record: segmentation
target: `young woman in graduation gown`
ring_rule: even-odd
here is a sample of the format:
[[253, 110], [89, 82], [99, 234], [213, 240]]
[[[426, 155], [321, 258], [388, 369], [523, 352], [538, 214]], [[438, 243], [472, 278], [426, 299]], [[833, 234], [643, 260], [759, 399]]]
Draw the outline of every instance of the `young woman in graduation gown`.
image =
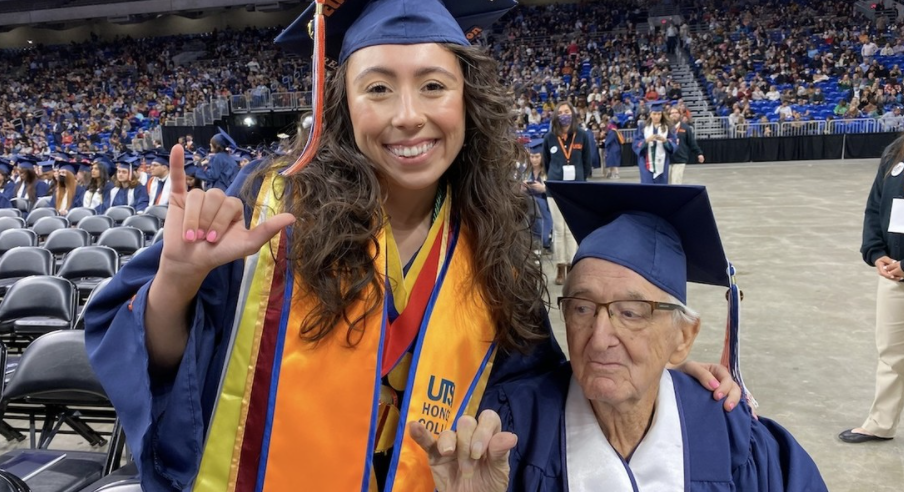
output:
[[[531, 253], [527, 208], [510, 168], [520, 153], [511, 126], [507, 90], [498, 83], [495, 61], [469, 43], [451, 13], [437, 0], [378, 0], [329, 6], [330, 24], [347, 31], [341, 51], [325, 49], [340, 64], [315, 108], [318, 117], [309, 143], [297, 142], [289, 158], [275, 160], [250, 177], [243, 190], [244, 202], [217, 189], [186, 192], [182, 148], [171, 151], [172, 188], [163, 241], [126, 265], [86, 311], [86, 344], [90, 359], [119, 415], [147, 491], [434, 490], [428, 457], [405, 427], [408, 421], [420, 422], [425, 432], [439, 433], [460, 420], [474, 421], [484, 393], [501, 382], [553, 368], [562, 362], [543, 310], [544, 279], [538, 265], [525, 260]], [[312, 7], [278, 38], [296, 50], [311, 42], [307, 28], [313, 17], [318, 48], [325, 37], [321, 5]], [[497, 17], [514, 2], [497, 2], [481, 7]], [[475, 2], [454, 2], [447, 8], [473, 15]], [[318, 51], [316, 80], [321, 81], [324, 58]], [[714, 377], [704, 370], [697, 377], [706, 381]], [[245, 204], [254, 205], [246, 224]]]
[[[114, 186], [110, 181], [108, 176], [108, 163], [105, 158], [93, 161], [84, 194], [79, 206], [102, 211], [103, 207], [104, 198]], [[110, 162], [109, 166], [113, 166]]]
[[677, 136], [668, 120], [664, 115], [662, 102], [651, 103], [649, 116], [638, 127], [633, 138], [632, 148], [638, 157], [638, 165], [641, 179], [641, 183], [656, 184], [668, 184], [668, 171], [671, 155], [677, 148], [678, 144]]
[[85, 189], [76, 182], [75, 165], [69, 163], [65, 163], [59, 166], [59, 171], [57, 177], [57, 186], [51, 198], [50, 206], [58, 211], [61, 215], [65, 216], [72, 208], [80, 206], [83, 202]]

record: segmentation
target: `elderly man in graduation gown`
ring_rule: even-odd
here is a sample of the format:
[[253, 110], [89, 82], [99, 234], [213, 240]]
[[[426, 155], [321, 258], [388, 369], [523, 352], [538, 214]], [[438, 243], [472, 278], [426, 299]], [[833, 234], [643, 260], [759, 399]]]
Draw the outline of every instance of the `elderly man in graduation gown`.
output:
[[[730, 286], [731, 298], [737, 303], [737, 287], [729, 279], [727, 263], [705, 188], [696, 186], [662, 187], [634, 184], [548, 183], [580, 245], [558, 303], [564, 317], [571, 364], [538, 378], [498, 385], [484, 403], [499, 410], [502, 428], [519, 436], [511, 455], [510, 491], [781, 491], [827, 491], [815, 463], [785, 428], [766, 418], [755, 418], [745, 400], [732, 412], [726, 412], [710, 393], [684, 374], [666, 369], [668, 363], [680, 363], [689, 353], [700, 326], [700, 317], [686, 303], [686, 282]], [[737, 309], [729, 311], [736, 328]]]

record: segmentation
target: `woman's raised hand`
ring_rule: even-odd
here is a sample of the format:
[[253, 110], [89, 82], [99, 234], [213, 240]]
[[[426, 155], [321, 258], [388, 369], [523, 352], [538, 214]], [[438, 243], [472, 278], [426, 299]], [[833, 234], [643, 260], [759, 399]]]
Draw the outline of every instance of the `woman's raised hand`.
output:
[[228, 197], [222, 190], [216, 189], [205, 191], [198, 189], [187, 191], [184, 167], [184, 151], [182, 145], [175, 145], [170, 155], [170, 168], [171, 190], [163, 237], [164, 241], [161, 263], [161, 269], [166, 265], [168, 271], [203, 277], [215, 268], [255, 253], [277, 233], [294, 222], [294, 216], [287, 213], [278, 214], [250, 230], [245, 226], [242, 200], [234, 197]]
[[443, 432], [436, 438], [420, 422], [410, 422], [409, 427], [409, 434], [427, 453], [437, 492], [504, 492], [508, 489], [510, 468], [509, 463], [510, 450], [517, 444], [517, 438], [513, 433], [501, 431], [501, 418], [492, 410], [484, 410], [477, 420], [469, 416], [462, 417], [457, 421], [456, 431], [448, 430]]

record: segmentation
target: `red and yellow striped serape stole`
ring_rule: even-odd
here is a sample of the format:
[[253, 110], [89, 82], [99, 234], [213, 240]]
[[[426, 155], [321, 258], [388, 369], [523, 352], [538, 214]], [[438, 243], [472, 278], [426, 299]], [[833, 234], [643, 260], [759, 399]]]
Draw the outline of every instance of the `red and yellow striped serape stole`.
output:
[[[287, 236], [283, 232], [246, 261], [245, 272], [229, 354], [193, 491], [203, 492], [264, 491], [373, 491], [372, 464], [381, 380], [381, 362], [387, 322], [384, 291], [368, 293], [384, 298], [383, 308], [363, 319], [360, 341], [352, 348], [346, 342], [347, 326], [337, 326], [330, 336], [316, 345], [300, 339], [299, 327], [315, 301], [303, 296], [293, 296], [295, 282], [287, 282]], [[436, 434], [450, 428], [461, 415], [474, 415], [486, 386], [495, 353], [494, 326], [488, 309], [474, 287], [471, 263], [472, 254], [466, 233], [454, 222], [451, 238], [416, 340], [391, 463], [384, 491], [433, 491], [434, 486], [426, 455], [406, 432], [407, 423], [418, 419]], [[269, 210], [277, 210], [282, 178], [266, 178], [252, 221], [255, 225], [267, 219]], [[382, 276], [386, 269], [387, 238], [381, 233], [375, 265]], [[351, 308], [347, 319], [356, 319], [366, 311], [362, 301]]]

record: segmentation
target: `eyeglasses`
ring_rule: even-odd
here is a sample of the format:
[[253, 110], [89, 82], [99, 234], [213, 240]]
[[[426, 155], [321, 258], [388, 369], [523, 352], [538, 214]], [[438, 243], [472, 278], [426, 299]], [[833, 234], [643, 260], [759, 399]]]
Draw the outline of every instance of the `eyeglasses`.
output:
[[574, 297], [558, 297], [557, 302], [563, 319], [567, 325], [580, 329], [591, 327], [600, 311], [605, 308], [614, 327], [634, 331], [641, 331], [652, 323], [655, 311], [686, 311], [683, 307], [676, 304], [643, 300], [618, 300], [607, 303], [599, 303], [586, 299]]

